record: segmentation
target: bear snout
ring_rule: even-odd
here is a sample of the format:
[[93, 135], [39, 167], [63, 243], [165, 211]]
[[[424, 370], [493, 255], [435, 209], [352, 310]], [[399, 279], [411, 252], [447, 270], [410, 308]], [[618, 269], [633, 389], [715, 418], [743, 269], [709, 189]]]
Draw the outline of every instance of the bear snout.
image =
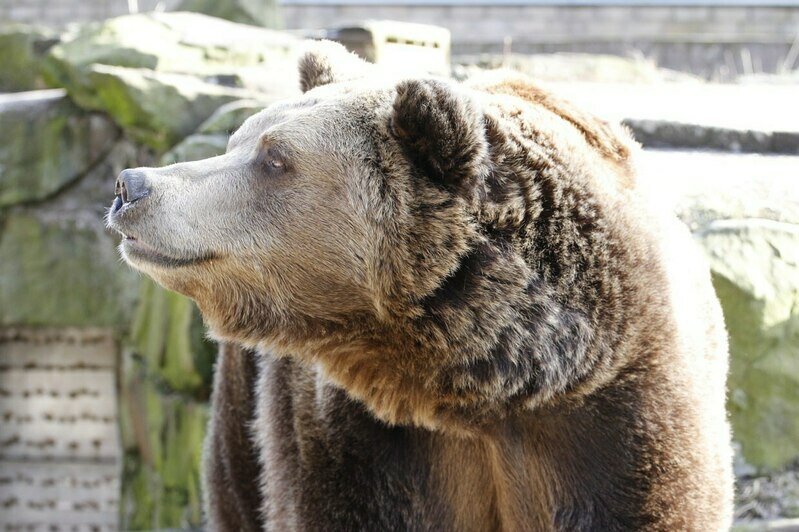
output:
[[115, 192], [116, 198], [113, 210], [117, 210], [126, 204], [135, 202], [149, 195], [151, 190], [146, 176], [143, 171], [135, 169], [126, 169], [121, 172], [115, 183]]

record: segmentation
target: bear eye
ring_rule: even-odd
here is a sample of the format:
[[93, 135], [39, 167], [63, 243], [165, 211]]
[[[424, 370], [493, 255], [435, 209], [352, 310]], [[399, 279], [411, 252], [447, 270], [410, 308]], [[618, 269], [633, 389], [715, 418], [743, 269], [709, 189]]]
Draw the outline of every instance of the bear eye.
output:
[[266, 172], [274, 174], [286, 172], [286, 160], [279, 151], [271, 147], [269, 149], [264, 151], [259, 158], [260, 159], [260, 163]]

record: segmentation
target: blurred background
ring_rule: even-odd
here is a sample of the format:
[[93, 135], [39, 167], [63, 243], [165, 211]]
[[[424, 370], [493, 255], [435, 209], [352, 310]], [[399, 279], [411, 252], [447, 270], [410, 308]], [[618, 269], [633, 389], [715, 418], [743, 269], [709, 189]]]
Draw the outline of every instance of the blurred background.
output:
[[294, 55], [304, 39], [330, 38], [341, 42], [370, 61], [392, 65], [412, 64], [436, 74], [464, 79], [484, 69], [504, 67], [521, 71], [604, 117], [625, 122], [645, 149], [639, 161], [642, 176], [689, 227], [707, 254], [729, 329], [732, 353], [728, 403], [736, 449], [736, 530], [799, 530], [799, 0], [559, 0], [452, 1], [444, 0], [0, 0], [0, 529], [9, 530], [193, 529], [201, 526], [199, 464], [216, 347], [204, 339], [202, 321], [191, 301], [163, 290], [119, 262], [115, 236], [104, 231], [102, 217], [113, 196], [114, 178], [123, 168], [203, 158], [223, 153], [229, 134], [248, 116], [276, 100], [299, 93]]

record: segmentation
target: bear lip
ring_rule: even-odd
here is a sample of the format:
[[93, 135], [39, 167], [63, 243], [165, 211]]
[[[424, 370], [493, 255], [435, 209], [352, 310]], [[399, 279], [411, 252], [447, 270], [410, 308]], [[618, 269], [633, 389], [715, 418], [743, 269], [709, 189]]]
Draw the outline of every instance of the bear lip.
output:
[[153, 246], [141, 240], [139, 236], [132, 233], [128, 227], [129, 223], [125, 223], [124, 215], [134, 202], [124, 204], [115, 210], [113, 205], [106, 215], [106, 226], [120, 234], [122, 238], [120, 248], [126, 261], [135, 266], [137, 262], [140, 262], [165, 268], [176, 268], [194, 265], [216, 258], [215, 254], [208, 252], [190, 256], [176, 256], [160, 251]]
[[121, 245], [126, 261], [133, 263], [140, 261], [166, 268], [176, 268], [194, 265], [216, 258], [214, 254], [210, 253], [202, 254], [191, 257], [177, 257], [165, 254], [136, 237], [125, 234], [120, 231], [123, 237]]

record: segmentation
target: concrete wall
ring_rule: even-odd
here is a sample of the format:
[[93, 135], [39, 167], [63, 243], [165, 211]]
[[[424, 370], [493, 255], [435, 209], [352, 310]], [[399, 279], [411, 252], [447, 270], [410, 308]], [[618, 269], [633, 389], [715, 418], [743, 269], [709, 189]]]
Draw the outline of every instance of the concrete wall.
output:
[[[390, 19], [441, 25], [452, 30], [453, 55], [502, 51], [505, 40], [510, 39], [512, 51], [523, 53], [561, 51], [604, 53], [647, 56], [665, 67], [692, 72], [709, 78], [726, 79], [738, 73], [779, 71], [799, 30], [799, 6], [694, 5], [690, 6], [592, 5], [506, 5], [486, 1], [484, 5], [429, 4], [425, 5], [359, 5], [353, 2], [299, 3], [288, 2], [282, 7], [285, 26], [290, 29], [315, 29], [339, 27], [367, 18]], [[62, 26], [68, 22], [107, 18], [128, 12], [128, 0], [0, 0], [0, 19]], [[155, 8], [174, 9], [180, 0], [138, 0], [139, 9], [143, 11]]]
[[116, 530], [118, 522], [120, 455], [115, 379], [117, 348], [110, 330], [53, 330], [0, 328], [0, 464], [0, 530]]
[[364, 18], [382, 18], [442, 25], [452, 30], [453, 55], [501, 51], [506, 38], [510, 40], [512, 51], [523, 53], [561, 51], [642, 55], [654, 59], [660, 66], [688, 71], [710, 78], [727, 78], [736, 73], [746, 73], [750, 70], [772, 72], [779, 69], [799, 31], [799, 7], [751, 6], [727, 6], [539, 5], [501, 5], [485, 2], [490, 5], [363, 6], [358, 5], [285, 5], [283, 11], [286, 28], [319, 28], [345, 25]]
[[[129, 7], [128, 0], [0, 0], [0, 23], [8, 21], [27, 23], [33, 23], [56, 27], [62, 27], [71, 22], [82, 22], [94, 20], [100, 20], [129, 13]], [[179, 0], [135, 0], [140, 11], [148, 11], [156, 8], [170, 10], [179, 4]]]
[[486, 1], [486, 5], [406, 5], [369, 6], [359, 5], [283, 5], [283, 12], [287, 28], [316, 28], [336, 26], [368, 17], [383, 18], [442, 25], [451, 28], [454, 42], [470, 46], [492, 46], [508, 35], [515, 43], [592, 42], [651, 40], [662, 42], [693, 40], [700, 42], [791, 42], [799, 31], [799, 7], [708, 6], [534, 5], [503, 5]]

